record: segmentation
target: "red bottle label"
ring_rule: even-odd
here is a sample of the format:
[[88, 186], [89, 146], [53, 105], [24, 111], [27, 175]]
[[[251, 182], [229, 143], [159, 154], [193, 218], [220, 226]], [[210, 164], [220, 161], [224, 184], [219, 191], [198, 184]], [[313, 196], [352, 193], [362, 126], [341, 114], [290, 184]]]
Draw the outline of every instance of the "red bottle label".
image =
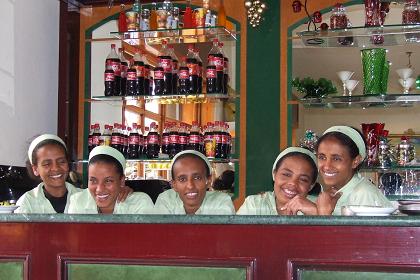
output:
[[99, 145], [100, 143], [100, 137], [97, 135], [93, 135], [92, 138], [92, 145]]
[[159, 144], [159, 139], [158, 135], [148, 135], [147, 138], [147, 143], [148, 145], [153, 144]]
[[190, 77], [192, 75], [197, 75], [198, 73], [198, 65], [193, 63], [188, 63], [187, 66], [189, 69], [189, 73]]
[[164, 72], [167, 73], [172, 73], [172, 59], [168, 59], [166, 58], [162, 59], [161, 57], [160, 62], [161, 66], [164, 68]]
[[110, 82], [115, 81], [115, 77], [114, 73], [111, 73], [107, 72], [105, 73], [104, 74], [104, 80], [108, 82]]
[[219, 57], [213, 57], [214, 65], [216, 66], [216, 70], [219, 71], [223, 71], [223, 68], [224, 62], [223, 58]]
[[137, 135], [132, 135], [134, 136], [129, 136], [128, 143], [131, 145], [139, 145], [139, 136]]
[[125, 78], [127, 77], [127, 73], [128, 67], [125, 65], [121, 65], [121, 78]]
[[121, 65], [119, 61], [111, 61], [111, 65], [112, 69], [114, 72], [116, 76], [121, 76]]
[[206, 77], [207, 79], [211, 78], [215, 78], [217, 77], [217, 73], [216, 69], [207, 69], [206, 72]]
[[169, 143], [174, 144], [178, 144], [179, 142], [179, 136], [177, 135], [170, 135], [169, 138]]
[[179, 144], [187, 144], [188, 142], [187, 143], [188, 139], [187, 141], [188, 137], [186, 136], [179, 136]]
[[131, 71], [127, 73], [127, 80], [130, 81], [135, 81], [137, 78], [136, 72], [131, 72]]
[[220, 134], [216, 134], [215, 136], [214, 134], [214, 138], [217, 144], [218, 142], [218, 144], [222, 143], [222, 138]]
[[162, 144], [165, 145], [169, 144], [169, 137], [170, 136], [166, 135], [162, 137]]
[[192, 144], [199, 144], [201, 139], [199, 138], [202, 138], [198, 135], [190, 135], [189, 138], [189, 143]]
[[187, 70], [180, 70], [179, 73], [179, 79], [188, 79], [189, 77], [189, 71]]
[[226, 135], [222, 135], [221, 140], [221, 141], [223, 144], [227, 144], [229, 140], [228, 141], [228, 136]]
[[144, 66], [135, 66], [136, 72], [137, 77], [144, 77], [145, 73], [144, 72], [144, 68], [145, 70]]
[[164, 79], [164, 71], [158, 70], [156, 71], [155, 69], [154, 74], [154, 79]]
[[120, 143], [120, 137], [115, 135], [111, 136], [111, 144], [114, 145], [119, 145]]

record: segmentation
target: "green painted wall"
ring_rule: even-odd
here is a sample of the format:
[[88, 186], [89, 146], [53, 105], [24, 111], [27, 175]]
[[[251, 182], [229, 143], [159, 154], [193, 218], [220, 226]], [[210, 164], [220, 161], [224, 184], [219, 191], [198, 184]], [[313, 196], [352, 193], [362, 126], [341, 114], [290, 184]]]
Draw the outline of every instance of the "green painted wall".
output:
[[18, 261], [16, 262], [1, 262], [0, 265], [0, 279], [15, 280], [20, 280], [24, 279], [24, 265], [23, 261]]
[[246, 171], [246, 195], [254, 194], [259, 192], [273, 189], [272, 184], [271, 171], [272, 165], [279, 151], [280, 135], [279, 127], [280, 127], [279, 115], [280, 105], [280, 85], [279, 81], [280, 75], [280, 1], [276, 0], [266, 0], [268, 8], [265, 12], [263, 21], [258, 28], [247, 27], [247, 89], [246, 120], [247, 124], [246, 147], [247, 164]]
[[384, 272], [361, 272], [339, 271], [307, 271], [303, 270], [305, 271], [300, 272], [298, 278], [300, 280], [334, 280], [338, 279], [343, 280], [352, 280], [356, 279], [371, 280], [411, 280], [420, 279], [420, 275], [417, 273], [398, 273], [392, 272], [388, 273]]

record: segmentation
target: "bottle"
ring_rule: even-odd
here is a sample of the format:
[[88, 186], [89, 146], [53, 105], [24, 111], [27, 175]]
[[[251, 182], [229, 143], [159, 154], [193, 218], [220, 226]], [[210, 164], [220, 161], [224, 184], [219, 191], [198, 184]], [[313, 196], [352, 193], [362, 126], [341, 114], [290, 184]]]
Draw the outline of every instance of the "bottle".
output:
[[219, 42], [219, 48], [220, 52], [223, 56], [223, 85], [222, 90], [224, 94], [228, 94], [228, 90], [229, 74], [228, 69], [229, 71], [229, 61], [225, 54], [223, 50], [223, 42]]
[[223, 122], [221, 122], [221, 141], [220, 158], [221, 158], [225, 159], [228, 158], [228, 154], [229, 150], [228, 148], [229, 138], [229, 134], [226, 126], [227, 124]]
[[122, 130], [122, 141], [123, 139], [122, 148], [122, 153], [126, 158], [128, 154], [128, 147], [129, 135], [129, 131], [131, 131], [131, 128], [128, 128], [124, 125], [121, 126]]
[[162, 135], [162, 140], [161, 149], [163, 154], [168, 154], [169, 146], [169, 123], [165, 123]]
[[105, 96], [113, 96], [115, 91], [115, 77], [114, 72], [110, 66], [108, 66], [105, 68], [104, 77], [104, 84], [105, 88], [104, 93]]
[[139, 158], [139, 154], [140, 138], [137, 128], [137, 123], [133, 123], [131, 131], [129, 134], [128, 147], [127, 158], [132, 159], [137, 159]]
[[150, 15], [151, 17], [150, 10], [148, 9], [142, 9], [141, 13], [141, 17], [140, 30], [145, 31], [150, 30]]
[[214, 158], [215, 156], [215, 142], [213, 130], [213, 124], [210, 122], [207, 123], [207, 128], [204, 134], [204, 147], [205, 155], [210, 158]]
[[122, 4], [120, 6], [121, 9], [119, 14], [118, 23], [118, 31], [119, 33], [123, 33], [128, 31], [127, 22], [127, 18], [124, 10], [126, 5]]
[[111, 137], [111, 147], [115, 148], [116, 150], [121, 151], [121, 147], [120, 142], [121, 141], [120, 136], [118, 129], [119, 129], [119, 125], [118, 123], [114, 123], [114, 126], [112, 130]]
[[157, 64], [159, 65], [154, 68], [153, 77], [153, 82], [154, 86], [153, 87], [153, 91], [152, 95], [161, 95], [165, 94], [164, 75], [164, 69], [161, 64], [161, 62], [160, 62]]
[[[106, 69], [112, 69], [114, 72], [114, 76], [115, 84], [114, 91], [112, 95], [116, 96], [120, 95], [121, 81], [121, 62], [119, 57], [116, 51], [116, 46], [115, 44], [111, 44], [111, 50], [106, 59]], [[105, 92], [106, 94], [106, 89]]]
[[172, 68], [173, 70], [172, 63], [172, 58], [170, 52], [170, 51], [167, 45], [167, 41], [163, 40], [165, 41], [162, 41], [162, 49], [160, 55], [158, 56], [159, 62], [159, 64], [163, 67], [164, 73], [164, 90], [163, 95], [168, 95], [172, 94]]
[[149, 131], [149, 127], [145, 126], [144, 128], [143, 139], [144, 142], [143, 153], [144, 156], [147, 156], [147, 138]]
[[169, 46], [169, 53], [172, 59], [172, 94], [177, 94], [178, 80], [178, 62], [179, 64], [178, 58], [175, 53], [174, 48], [173, 46]]
[[190, 88], [189, 93], [193, 94], [198, 93], [198, 63], [196, 58], [195, 57], [193, 45], [189, 45], [187, 55], [187, 59], [186, 61], [189, 72]]
[[227, 124], [225, 124], [225, 130], [227, 134], [227, 151], [226, 153], [228, 158], [231, 154], [232, 148], [232, 137], [230, 133], [229, 132], [229, 125]]
[[223, 91], [223, 75], [224, 77], [223, 69], [224, 71], [223, 65], [224, 63], [223, 58], [223, 54], [220, 53], [220, 50], [218, 44], [219, 43], [218, 39], [213, 39], [213, 46], [209, 52], [208, 57], [208, 63], [209, 65], [211, 59], [216, 67], [216, 92], [218, 93], [222, 93]]
[[146, 55], [147, 54], [143, 54], [142, 59], [142, 60], [144, 64], [144, 87], [143, 91], [145, 95], [151, 95], [152, 90], [151, 89], [153, 86], [153, 79], [151, 73], [151, 67]]
[[206, 92], [209, 93], [215, 93], [217, 92], [216, 88], [217, 82], [217, 75], [216, 66], [214, 65], [214, 61], [213, 57], [209, 57], [209, 61], [207, 66], [206, 69]]
[[156, 6], [157, 6], [155, 2], [152, 3], [152, 8], [150, 14], [150, 21], [149, 19], [150, 30], [157, 30], [157, 14], [156, 10], [157, 10]]
[[180, 94], [188, 94], [190, 90], [189, 70], [189, 69], [186, 64], [186, 57], [183, 57], [181, 63], [179, 70], [179, 81], [178, 79], [179, 84], [178, 91], [176, 91]]
[[102, 141], [101, 139], [101, 145], [108, 146], [110, 146], [111, 142], [111, 133], [109, 128], [110, 126], [106, 124], [104, 127], [104, 131], [101, 137]]
[[180, 124], [179, 133], [179, 151], [183, 151], [187, 149], [188, 145], [188, 135], [186, 131], [187, 129], [186, 124], [182, 123]]
[[119, 48], [119, 56], [121, 63], [121, 91], [120, 95], [124, 96], [127, 94], [126, 91], [127, 72], [128, 70], [128, 63], [124, 56], [124, 53], [122, 48]]
[[157, 131], [157, 126], [155, 122], [152, 122], [150, 125], [150, 130], [148, 134], [147, 135], [147, 154], [146, 154], [148, 158], [158, 158], [160, 147], [159, 135]]
[[133, 96], [137, 95], [137, 71], [135, 68], [133, 59], [131, 59], [130, 62], [131, 67], [127, 70], [126, 89], [126, 95], [129, 96]]
[[219, 10], [218, 8], [218, 13], [217, 26], [226, 27], [226, 14], [224, 6], [224, 1], [222, 0], [220, 2]]
[[215, 121], [213, 136], [215, 140], [215, 158], [222, 158], [222, 135], [221, 126], [219, 121]]
[[88, 137], [88, 150], [89, 154], [90, 152], [93, 148], [92, 147], [92, 136], [94, 128], [94, 126], [92, 123], [90, 126], [90, 129]]
[[177, 123], [173, 123], [170, 130], [169, 131], [169, 141], [168, 154], [170, 158], [172, 158], [180, 151], [179, 146], [179, 139], [178, 128], [176, 124]]
[[203, 75], [203, 65], [202, 60], [200, 57], [198, 48], [195, 48], [194, 51], [194, 57], [196, 58], [198, 66], [197, 70], [198, 78], [198, 93], [202, 93]]
[[99, 123], [97, 123], [94, 125], [94, 129], [92, 135], [92, 149], [100, 145], [100, 139], [101, 135], [100, 131], [100, 127]]
[[192, 10], [190, 6], [191, 5], [188, 5], [185, 10], [183, 20], [183, 28], [193, 28], [193, 20], [192, 16], [193, 16]]
[[201, 139], [198, 123], [197, 121], [193, 121], [191, 129], [189, 134], [188, 141], [188, 148], [193, 150], [200, 151], [201, 151], [200, 145], [200, 141]]
[[143, 95], [144, 93], [144, 88], [145, 72], [144, 63], [142, 60], [140, 51], [137, 51], [134, 56], [133, 58], [134, 60], [134, 67], [136, 70], [136, 76], [137, 80], [136, 87], [136, 94], [134, 95]]

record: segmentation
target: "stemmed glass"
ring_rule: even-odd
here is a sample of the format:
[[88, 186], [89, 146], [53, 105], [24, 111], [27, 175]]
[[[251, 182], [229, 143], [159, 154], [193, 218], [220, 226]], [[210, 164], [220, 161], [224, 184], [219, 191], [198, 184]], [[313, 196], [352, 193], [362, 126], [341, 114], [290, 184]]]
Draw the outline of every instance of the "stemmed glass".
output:
[[357, 80], [347, 80], [346, 82], [345, 80], [345, 85], [349, 92], [348, 91], [348, 96], [352, 96], [352, 92], [358, 84], [360, 82]]
[[355, 72], [349, 71], [340, 71], [336, 73], [342, 82], [343, 86], [343, 96], [346, 96], [346, 89], [347, 89], [346, 85], [346, 81], [347, 81], [351, 78], [354, 73]]
[[414, 84], [415, 80], [414, 78], [409, 78], [405, 79], [400, 79], [398, 80], [401, 85], [404, 89], [404, 94], [408, 94], [410, 89], [413, 84]]

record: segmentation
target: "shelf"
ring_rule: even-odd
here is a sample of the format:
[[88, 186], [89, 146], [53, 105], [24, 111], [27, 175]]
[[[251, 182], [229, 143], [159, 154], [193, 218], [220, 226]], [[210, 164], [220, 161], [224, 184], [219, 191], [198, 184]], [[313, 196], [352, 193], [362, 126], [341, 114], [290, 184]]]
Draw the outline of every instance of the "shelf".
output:
[[405, 166], [393, 166], [385, 168], [377, 166], [369, 167], [365, 167], [367, 166], [362, 167], [360, 171], [363, 172], [396, 172], [413, 170], [415, 171], [419, 170], [420, 172], [420, 165], [410, 165]]
[[151, 102], [157, 102], [160, 104], [182, 104], [205, 103], [212, 103], [220, 101], [232, 101], [240, 96], [236, 95], [228, 94], [192, 94], [190, 95], [176, 95], [154, 96], [92, 96], [91, 99], [85, 99], [86, 102], [101, 102], [105, 101], [110, 102], [135, 101], [139, 101], [144, 100], [146, 103]]
[[211, 42], [215, 37], [221, 41], [236, 41], [240, 32], [227, 30], [225, 27], [215, 26], [217, 27], [211, 27], [193, 28], [189, 29], [185, 28], [173, 29], [166, 29], [143, 31], [131, 31], [122, 33], [116, 32], [111, 32], [111, 38], [98, 38], [88, 39], [86, 40], [91, 42], [96, 41], [103, 41], [122, 40], [128, 44], [133, 45], [139, 45], [141, 41], [150, 45], [157, 44], [161, 44], [164, 39], [170, 44], [181, 43], [198, 43]]
[[[417, 25], [385, 25], [381, 27], [366, 27], [362, 26], [343, 29], [328, 30], [324, 31], [319, 30], [315, 31], [305, 31], [297, 32], [297, 38], [293, 37], [292, 39], [300, 38], [305, 46], [312, 47], [358, 47], [362, 48], [401, 45], [412, 43], [420, 43], [420, 24]], [[371, 40], [371, 36], [383, 36], [383, 43], [379, 44], [374, 44]], [[347, 40], [351, 37], [353, 41]]]
[[298, 100], [293, 100], [289, 101], [289, 104], [296, 104], [296, 102], [302, 103], [305, 107], [322, 108], [360, 108], [367, 109], [365, 108], [384, 107], [410, 107], [420, 102], [420, 94], [387, 94], [383, 95], [372, 95], [334, 96], [330, 96], [323, 98], [305, 98]]

